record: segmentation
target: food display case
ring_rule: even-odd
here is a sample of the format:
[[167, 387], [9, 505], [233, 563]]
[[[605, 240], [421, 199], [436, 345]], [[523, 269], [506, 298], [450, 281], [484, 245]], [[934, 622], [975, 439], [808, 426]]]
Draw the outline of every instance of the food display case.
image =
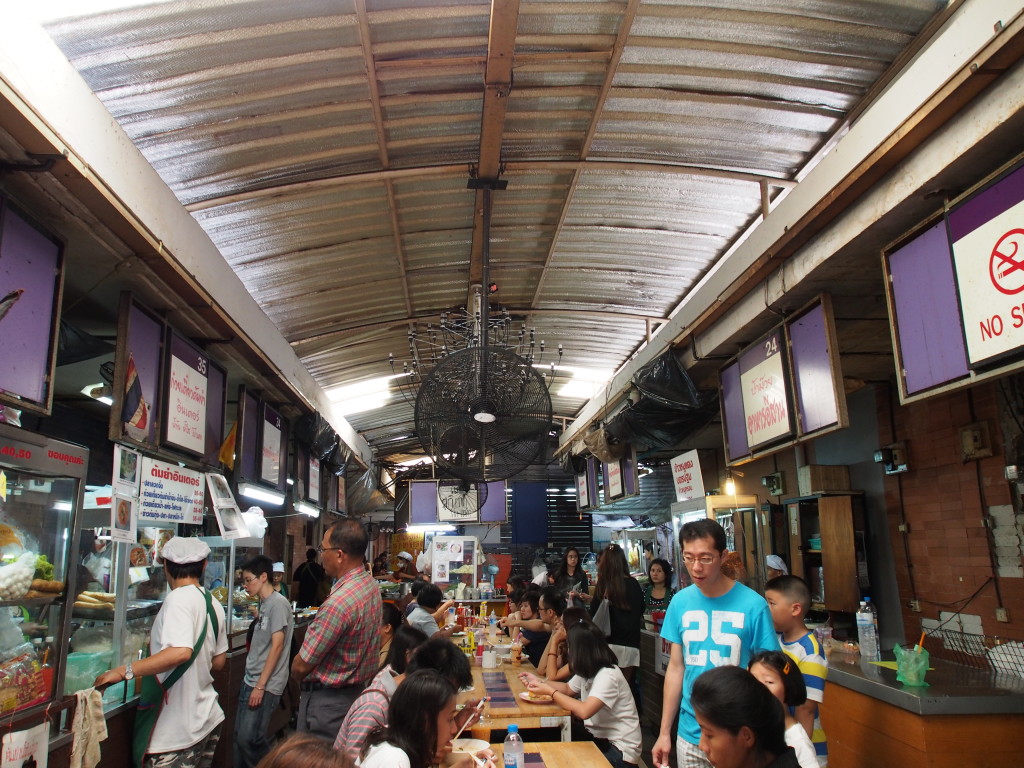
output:
[[[243, 564], [263, 551], [263, 538], [252, 538], [224, 539], [215, 535], [201, 538], [212, 548], [204, 575], [204, 585], [221, 604], [228, 620], [228, 635], [245, 634], [251, 622], [258, 612], [259, 601], [249, 596], [241, 582], [239, 570]], [[238, 644], [232, 640], [230, 644], [233, 649]]]
[[70, 531], [75, 531], [75, 521], [81, 506], [89, 450], [79, 446], [0, 424], [0, 715], [28, 716], [43, 711], [62, 694], [70, 619], [69, 608], [80, 588], [75, 588], [78, 565], [72, 558]]
[[680, 587], [689, 585], [689, 579], [678, 543], [680, 530], [686, 522], [706, 518], [717, 520], [725, 529], [727, 550], [740, 556], [737, 571], [738, 579], [749, 586], [763, 584], [765, 572], [764, 554], [769, 551], [765, 543], [768, 529], [768, 521], [759, 507], [758, 497], [754, 495], [711, 495], [688, 501], [672, 503], [671, 507], [674, 547], [673, 567], [678, 575]]
[[627, 529], [619, 532], [616, 537], [616, 541], [622, 548], [628, 563], [630, 575], [641, 579], [645, 584], [649, 563], [654, 557], [656, 538], [656, 529], [652, 527]]

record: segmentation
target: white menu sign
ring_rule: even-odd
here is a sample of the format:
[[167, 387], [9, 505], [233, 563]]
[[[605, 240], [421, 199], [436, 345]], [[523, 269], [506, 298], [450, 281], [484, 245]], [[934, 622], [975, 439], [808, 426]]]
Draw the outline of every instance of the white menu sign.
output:
[[142, 464], [142, 478], [138, 518], [140, 526], [155, 522], [182, 523], [196, 525], [202, 523], [205, 486], [202, 473], [187, 469], [177, 465], [143, 457]]
[[197, 351], [186, 341], [173, 334], [170, 343], [168, 393], [166, 409], [166, 439], [168, 443], [201, 454], [205, 453], [207, 394], [209, 359]]
[[753, 448], [770, 441], [787, 435], [791, 432], [782, 348], [782, 331], [778, 330], [766, 339], [757, 347], [744, 354], [744, 359], [755, 354], [762, 359], [740, 375], [740, 381], [748, 447]]
[[677, 501], [682, 501], [690, 499], [703, 497], [705, 493], [698, 454], [698, 450], [691, 450], [672, 459], [671, 462], [673, 481]]

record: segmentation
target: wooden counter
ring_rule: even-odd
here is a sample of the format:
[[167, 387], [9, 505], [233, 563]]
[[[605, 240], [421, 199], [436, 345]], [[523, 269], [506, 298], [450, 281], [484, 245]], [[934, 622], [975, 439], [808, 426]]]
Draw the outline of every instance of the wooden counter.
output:
[[827, 736], [830, 768], [907, 768], [914, 765], [935, 768], [962, 768], [967, 765], [988, 768], [1020, 768], [1024, 763], [1024, 680], [998, 673], [965, 667], [933, 658], [926, 680], [932, 684], [925, 687], [908, 687], [896, 681], [896, 672], [865, 661], [832, 655], [821, 713], [822, 724]]

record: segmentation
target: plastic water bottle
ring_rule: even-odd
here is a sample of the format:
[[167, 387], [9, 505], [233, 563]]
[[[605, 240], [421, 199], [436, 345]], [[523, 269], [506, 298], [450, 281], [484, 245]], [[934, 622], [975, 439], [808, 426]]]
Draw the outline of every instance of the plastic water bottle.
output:
[[448, 609], [446, 620], [446, 624], [450, 626], [456, 624], [457, 621], [456, 616], [456, 608], [453, 606]]
[[869, 600], [860, 601], [859, 609], [856, 614], [856, 621], [861, 657], [872, 661], [880, 658], [878, 634], [875, 617], [872, 610], [873, 606], [869, 607]]
[[877, 604], [871, 601], [870, 596], [865, 596], [864, 600], [867, 608], [871, 612], [875, 633], [877, 651], [880, 659], [882, 650], [881, 641], [881, 637], [879, 627], [878, 611]]
[[504, 768], [524, 768], [525, 755], [524, 743], [518, 732], [518, 724], [510, 724], [508, 727], [508, 732], [504, 741], [503, 756], [503, 764]]

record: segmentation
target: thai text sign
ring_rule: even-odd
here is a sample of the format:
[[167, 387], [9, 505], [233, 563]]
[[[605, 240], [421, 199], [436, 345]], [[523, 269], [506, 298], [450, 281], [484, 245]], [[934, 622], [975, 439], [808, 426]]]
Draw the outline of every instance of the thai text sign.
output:
[[209, 367], [209, 358], [202, 354], [188, 342], [172, 332], [170, 342], [166, 414], [166, 439], [168, 443], [202, 455], [206, 447], [207, 378]]
[[197, 525], [203, 520], [204, 484], [202, 473], [153, 459], [143, 457], [142, 462], [140, 501], [138, 516], [140, 526], [150, 522], [170, 522]]
[[671, 463], [673, 480], [675, 491], [676, 501], [682, 501], [690, 499], [703, 497], [705, 493], [698, 454], [698, 450], [691, 450], [672, 459]]
[[748, 447], [753, 447], [787, 435], [791, 430], [786, 384], [784, 359], [782, 354], [783, 334], [782, 329], [778, 329], [741, 357], [740, 381]]

